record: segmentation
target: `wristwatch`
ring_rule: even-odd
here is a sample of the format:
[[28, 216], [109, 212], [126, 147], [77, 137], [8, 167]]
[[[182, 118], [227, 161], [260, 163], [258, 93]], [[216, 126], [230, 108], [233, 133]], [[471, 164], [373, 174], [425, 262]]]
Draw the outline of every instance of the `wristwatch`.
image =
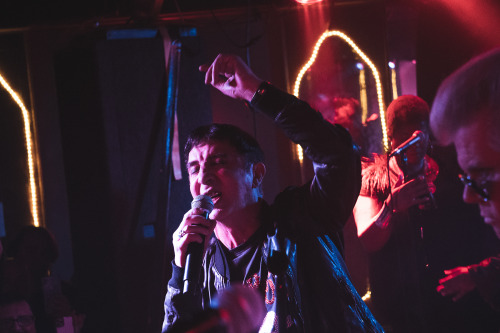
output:
[[254, 105], [258, 103], [262, 99], [263, 95], [267, 92], [268, 86], [269, 88], [270, 83], [263, 81], [259, 86], [255, 93], [250, 101], [250, 105]]

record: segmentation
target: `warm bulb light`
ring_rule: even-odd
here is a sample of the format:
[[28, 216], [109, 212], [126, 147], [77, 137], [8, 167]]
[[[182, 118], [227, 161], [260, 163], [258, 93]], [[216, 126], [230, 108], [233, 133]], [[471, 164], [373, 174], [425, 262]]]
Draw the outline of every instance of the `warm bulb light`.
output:
[[30, 123], [30, 118], [29, 113], [19, 95], [12, 89], [8, 83], [0, 73], [0, 83], [6, 91], [10, 94], [12, 98], [18, 105], [21, 110], [23, 118], [24, 124], [24, 130], [26, 143], [27, 157], [29, 173], [29, 179], [31, 199], [31, 206], [33, 218], [33, 222], [36, 227], [40, 226], [39, 218], [38, 205], [38, 199], [35, 178], [35, 174], [33, 157], [32, 142]]
[[[356, 66], [360, 69], [359, 71], [359, 75], [360, 97], [360, 104], [362, 112], [361, 116], [362, 124], [365, 124], [368, 117], [368, 100], [367, 95], [366, 78], [365, 71], [363, 68], [362, 63], [361, 66]], [[360, 64], [359, 62], [358, 65]]]
[[390, 69], [391, 75], [391, 80], [393, 100], [398, 98], [397, 81], [397, 74], [395, 69], [393, 68]]
[[302, 147], [300, 145], [296, 145], [297, 151], [297, 156], [300, 163], [302, 163], [304, 158], [303, 151]]

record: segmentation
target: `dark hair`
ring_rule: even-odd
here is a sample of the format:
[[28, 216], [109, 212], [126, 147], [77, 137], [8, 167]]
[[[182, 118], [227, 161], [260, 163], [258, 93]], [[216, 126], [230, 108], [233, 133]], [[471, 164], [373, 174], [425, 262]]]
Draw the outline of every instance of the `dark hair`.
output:
[[12, 242], [7, 250], [9, 256], [16, 257], [21, 251], [23, 246], [26, 246], [25, 241], [29, 239], [31, 240], [36, 239], [39, 241], [35, 246], [40, 246], [39, 251], [43, 251], [43, 255], [48, 263], [54, 263], [57, 259], [59, 255], [59, 251], [57, 243], [52, 233], [47, 229], [43, 227], [37, 227], [32, 225], [28, 225], [23, 227], [20, 232]]
[[388, 136], [392, 138], [394, 137], [394, 132], [401, 128], [417, 124], [424, 123], [428, 128], [429, 124], [429, 114], [430, 112], [428, 104], [424, 100], [417, 96], [411, 95], [402, 95], [390, 103], [387, 109], [387, 126]]
[[264, 161], [264, 154], [257, 141], [249, 134], [236, 126], [228, 124], [221, 124], [215, 123], [210, 125], [201, 126], [192, 131], [188, 138], [184, 148], [184, 162], [187, 164], [190, 151], [197, 146], [206, 144], [211, 141], [218, 141], [227, 142], [230, 144], [245, 158], [246, 166]]
[[19, 303], [24, 302], [28, 303], [28, 305], [30, 305], [27, 299], [23, 296], [17, 293], [4, 292], [0, 294], [0, 307], [5, 307], [15, 303]]

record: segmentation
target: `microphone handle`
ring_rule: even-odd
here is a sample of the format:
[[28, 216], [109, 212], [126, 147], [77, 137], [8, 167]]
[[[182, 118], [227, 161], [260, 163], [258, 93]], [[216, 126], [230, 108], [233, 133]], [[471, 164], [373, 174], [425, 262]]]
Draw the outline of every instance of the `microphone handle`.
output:
[[[202, 243], [193, 242], [188, 245], [187, 249], [186, 260], [183, 279], [183, 293], [193, 293], [199, 280], [203, 258], [205, 237], [201, 235], [202, 239]], [[209, 212], [205, 211], [201, 215], [207, 219], [208, 219]]]
[[[188, 293], [192, 294], [195, 290], [199, 280], [203, 258], [205, 238], [203, 235], [199, 235], [203, 238], [201, 243], [193, 242], [189, 243], [187, 248], [186, 255], [186, 260], [183, 278], [183, 292], [184, 294]], [[200, 215], [207, 219], [209, 218], [209, 211], [205, 209]]]
[[183, 279], [184, 283], [183, 288], [183, 293], [193, 293], [199, 281], [203, 257], [204, 243], [204, 236], [202, 243], [193, 242], [188, 244], [186, 260], [184, 274]]

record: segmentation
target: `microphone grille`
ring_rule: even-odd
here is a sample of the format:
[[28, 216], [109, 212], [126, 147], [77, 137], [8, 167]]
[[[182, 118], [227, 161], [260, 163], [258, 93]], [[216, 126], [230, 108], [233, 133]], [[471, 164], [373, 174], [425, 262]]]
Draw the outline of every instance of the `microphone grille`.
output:
[[203, 209], [209, 213], [213, 210], [214, 206], [214, 204], [210, 196], [206, 195], [197, 195], [193, 200], [191, 204], [191, 209], [198, 208]]

